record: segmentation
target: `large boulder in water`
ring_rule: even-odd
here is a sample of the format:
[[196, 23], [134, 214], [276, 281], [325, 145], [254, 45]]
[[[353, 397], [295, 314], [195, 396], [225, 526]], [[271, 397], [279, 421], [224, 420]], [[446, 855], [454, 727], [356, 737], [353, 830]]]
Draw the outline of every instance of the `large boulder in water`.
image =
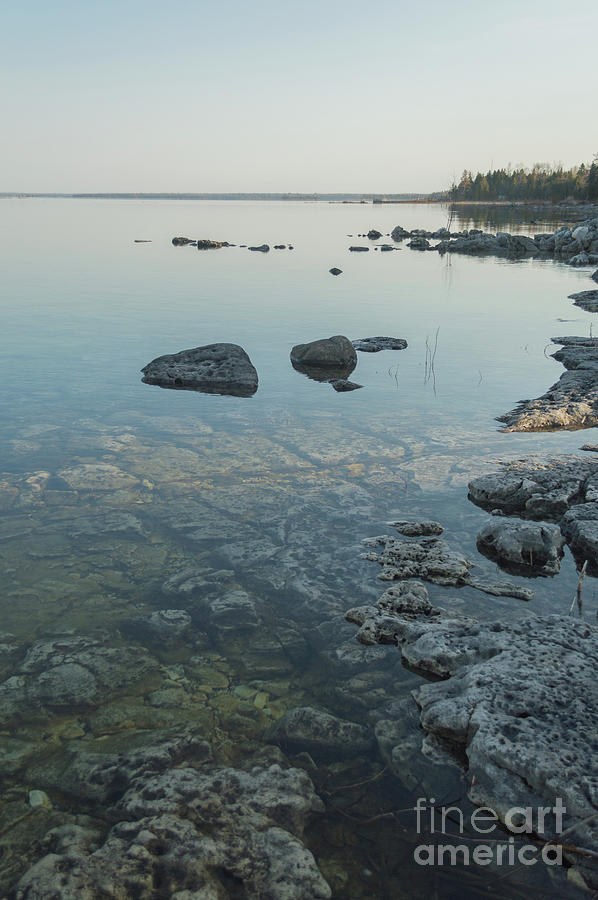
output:
[[142, 369], [144, 383], [175, 389], [183, 389], [238, 396], [252, 396], [258, 388], [258, 375], [246, 352], [238, 345], [226, 343], [216, 343], [156, 358]]
[[313, 366], [317, 367], [342, 369], [350, 367], [354, 368], [357, 362], [357, 355], [352, 343], [346, 336], [337, 335], [332, 337], [294, 346], [291, 351], [290, 357], [292, 363], [305, 367]]

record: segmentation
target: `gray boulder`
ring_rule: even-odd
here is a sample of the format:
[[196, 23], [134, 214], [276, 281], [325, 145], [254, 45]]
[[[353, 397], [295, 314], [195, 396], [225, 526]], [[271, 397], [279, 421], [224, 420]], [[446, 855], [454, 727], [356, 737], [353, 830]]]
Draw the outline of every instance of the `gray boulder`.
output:
[[338, 267], [334, 267], [329, 270], [329, 273], [335, 276], [342, 274], [342, 270]]
[[369, 252], [370, 247], [365, 246], [353, 245], [348, 248], [352, 252]]
[[194, 390], [208, 393], [225, 394], [237, 396], [252, 396], [258, 388], [258, 375], [246, 352], [238, 344], [218, 343], [203, 346], [156, 358], [142, 369], [144, 383], [157, 385], [168, 388]]
[[485, 524], [477, 536], [477, 546], [479, 551], [489, 558], [498, 562], [501, 568], [514, 574], [543, 575], [553, 575], [559, 572], [565, 542], [559, 527], [553, 524], [525, 522], [495, 518]]
[[346, 336], [337, 335], [332, 337], [294, 346], [290, 354], [291, 362], [305, 367], [312, 366], [320, 368], [340, 368], [355, 367], [357, 360], [356, 352], [351, 342]]
[[268, 244], [263, 244], [261, 245], [247, 247], [250, 251], [266, 253], [269, 252], [270, 248]]
[[382, 237], [382, 233], [375, 229], [370, 229], [367, 234], [367, 237], [371, 240], [376, 240]]

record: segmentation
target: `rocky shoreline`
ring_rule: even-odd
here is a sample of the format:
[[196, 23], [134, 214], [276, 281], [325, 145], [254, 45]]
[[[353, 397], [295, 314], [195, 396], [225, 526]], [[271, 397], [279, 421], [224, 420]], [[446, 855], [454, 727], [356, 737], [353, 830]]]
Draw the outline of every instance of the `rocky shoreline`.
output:
[[[407, 246], [413, 250], [483, 255], [517, 258], [532, 257], [557, 259], [573, 266], [589, 266], [598, 264], [598, 216], [587, 219], [572, 227], [562, 226], [553, 233], [542, 233], [529, 237], [506, 232], [488, 233], [478, 229], [456, 232], [451, 232], [445, 227], [432, 232], [420, 229], [407, 230], [398, 224], [389, 235], [396, 242], [408, 240]], [[434, 245], [430, 245], [431, 238], [439, 241]]]
[[[509, 816], [513, 807], [545, 808], [548, 815], [542, 829], [530, 830], [538, 841], [538, 855], [544, 842], [565, 843], [564, 858], [574, 872], [575, 883], [594, 890], [598, 887], [598, 796], [594, 787], [598, 758], [595, 737], [598, 727], [598, 689], [594, 678], [598, 662], [598, 627], [566, 615], [535, 615], [512, 622], [496, 621], [485, 622], [433, 605], [421, 577], [426, 578], [426, 564], [438, 571], [434, 548], [428, 545], [422, 554], [417, 541], [412, 541], [418, 563], [410, 570], [393, 570], [391, 577], [400, 579], [397, 585], [385, 591], [376, 603], [348, 610], [346, 620], [358, 626], [357, 640], [365, 646], [395, 646], [405, 666], [433, 679], [412, 690], [412, 700], [403, 699], [378, 710], [375, 732], [380, 752], [393, 773], [409, 787], [418, 784], [425, 791], [425, 773], [412, 763], [419, 752], [438, 770], [454, 770], [454, 790], [464, 776], [469, 799], [476, 805], [490, 808], [509, 832], [516, 831]], [[483, 497], [486, 508], [502, 499], [504, 508], [513, 511], [512, 497], [519, 509], [527, 496], [559, 508], [558, 496], [570, 476], [579, 487], [597, 472], [594, 461], [588, 461], [583, 473], [575, 469], [577, 461], [554, 466], [543, 485], [533, 485], [523, 470], [506, 485], [500, 474], [475, 481], [470, 487], [472, 499]], [[554, 817], [556, 797], [565, 805], [564, 825]], [[416, 709], [423, 738], [412, 725]], [[449, 584], [465, 583], [452, 577]]]

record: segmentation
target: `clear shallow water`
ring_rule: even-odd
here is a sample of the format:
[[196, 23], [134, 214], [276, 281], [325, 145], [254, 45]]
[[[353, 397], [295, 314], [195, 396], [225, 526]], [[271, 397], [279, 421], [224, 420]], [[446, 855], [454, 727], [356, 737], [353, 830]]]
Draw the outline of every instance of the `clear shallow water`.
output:
[[[2, 627], [24, 644], [55, 630], [104, 631], [118, 646], [123, 621], [185, 599], [166, 600], [161, 585], [189, 565], [207, 573], [223, 589], [243, 589], [258, 600], [271, 629], [283, 628], [284, 659], [267, 647], [249, 654], [240, 634], [208, 635], [201, 651], [212, 663], [196, 664], [197, 647], [184, 644], [165, 654], [164, 665], [183, 665], [188, 695], [218, 714], [228, 759], [263, 740], [264, 728], [286, 709], [311, 702], [353, 719], [366, 720], [372, 697], [344, 687], [350, 674], [325, 654], [341, 634], [343, 610], [380, 595], [376, 566], [359, 559], [361, 538], [385, 532], [390, 517], [420, 515], [441, 520], [448, 540], [491, 574], [495, 568], [476, 552], [475, 535], [488, 516], [468, 503], [466, 484], [473, 475], [496, 468], [496, 459], [575, 451], [593, 432], [525, 435], [499, 434], [493, 417], [512, 408], [520, 398], [540, 395], [563, 371], [544, 351], [552, 335], [589, 334], [593, 316], [575, 308], [566, 295], [588, 287], [587, 274], [556, 263], [446, 257], [408, 250], [349, 254], [349, 245], [371, 243], [356, 236], [374, 227], [386, 234], [395, 226], [437, 228], [447, 223], [443, 207], [239, 202], [12, 200], [0, 204], [3, 345], [0, 402]], [[338, 897], [402, 896], [399, 870], [411, 860], [409, 836], [396, 851], [397, 823], [384, 821], [359, 839], [370, 857], [355, 851], [356, 822], [339, 838], [334, 808], [315, 829], [311, 846]], [[215, 341], [240, 342], [259, 371], [260, 387], [251, 400], [166, 390], [141, 384], [139, 370], [155, 356]], [[356, 338], [383, 333], [408, 339], [407, 351], [361, 354], [353, 378], [365, 389], [342, 395], [293, 371], [287, 356], [293, 344], [337, 333]], [[536, 598], [529, 605], [464, 589], [430, 588], [432, 599], [489, 618], [568, 609], [578, 579], [573, 561], [566, 555], [559, 577], [535, 580]], [[78, 716], [83, 734], [58, 740], [96, 742], [116, 734], [124, 745], [138, 730], [184, 724], [192, 717], [178, 702], [152, 713], [131, 699], [112, 701], [94, 715]], [[170, 244], [175, 234], [253, 244], [291, 243], [295, 249], [258, 254], [237, 247], [205, 252]], [[396, 792], [397, 809], [408, 803], [402, 790], [385, 782], [357, 807], [361, 822], [388, 808], [388, 793]], [[73, 468], [96, 465], [113, 466], [99, 483], [84, 469], [74, 490], [58, 489], [46, 476], [72, 477]], [[419, 682], [416, 676], [394, 667], [384, 677], [389, 695], [405, 693]], [[428, 895], [435, 877], [411, 864], [409, 896]], [[585, 580], [585, 615], [593, 618], [598, 604], [594, 579]], [[254, 692], [247, 706], [241, 695], [229, 709], [223, 695], [248, 685]], [[254, 705], [258, 682], [268, 681], [266, 710]], [[204, 700], [215, 671], [226, 674], [213, 698]], [[40, 734], [29, 725], [19, 737], [35, 742]], [[455, 889], [442, 880], [437, 895], [449, 898]], [[437, 338], [433, 377], [425, 366]], [[240, 711], [249, 716], [243, 729], [234, 718]], [[334, 264], [344, 270], [336, 279], [327, 272]], [[341, 635], [352, 646], [352, 627]], [[479, 886], [471, 874], [471, 896]]]

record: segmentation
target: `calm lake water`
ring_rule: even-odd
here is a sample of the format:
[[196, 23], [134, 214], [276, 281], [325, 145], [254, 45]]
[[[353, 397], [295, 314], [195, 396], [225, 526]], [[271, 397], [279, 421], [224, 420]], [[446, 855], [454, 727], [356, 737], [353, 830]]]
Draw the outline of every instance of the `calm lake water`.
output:
[[[263, 742], [268, 726], [288, 708], [313, 704], [355, 721], [372, 723], [372, 710], [408, 694], [421, 681], [383, 651], [373, 661], [336, 652], [359, 653], [352, 626], [343, 623], [343, 611], [377, 597], [383, 591], [375, 564], [360, 560], [362, 538], [386, 532], [389, 518], [422, 516], [442, 522], [447, 541], [493, 577], [499, 571], [476, 552], [475, 535], [488, 516], [467, 501], [467, 482], [477, 474], [495, 470], [498, 460], [576, 451], [593, 433], [501, 434], [494, 419], [524, 398], [541, 395], [563, 370], [549, 355], [551, 336], [591, 334], [593, 316], [575, 307], [567, 294], [588, 288], [588, 273], [550, 261], [481, 259], [399, 250], [384, 254], [359, 235], [375, 227], [386, 235], [395, 226], [436, 229], [447, 224], [447, 210], [441, 206], [219, 201], [24, 200], [0, 201], [2, 376], [0, 383], [0, 592], [3, 630], [23, 647], [51, 633], [101, 634], [114, 647], [144, 639], [134, 622], [158, 608], [189, 608], [198, 633], [169, 648], [150, 648], [187, 697], [148, 705], [147, 694], [112, 696], [95, 709], [25, 722], [2, 740], [18, 740], [23, 764], [0, 770], [14, 796], [34, 785], [53, 793], [51, 780], [32, 785], [29, 767], [35, 745], [53, 735], [52, 754], [80, 745], [124, 748], [142, 732], [204, 721], [208, 739], [218, 716], [218, 760], [237, 762]], [[338, 898], [520, 896], [521, 872], [493, 886], [488, 872], [432, 873], [413, 863], [414, 819], [369, 819], [410, 804], [414, 796], [394, 778], [382, 777], [348, 811], [329, 785], [368, 779], [384, 767], [373, 753], [371, 759], [326, 770], [326, 790], [311, 771], [328, 809], [305, 839]], [[156, 356], [221, 340], [243, 345], [259, 373], [259, 390], [249, 399], [161, 389], [141, 383], [140, 369]], [[407, 350], [360, 355], [352, 377], [363, 389], [343, 395], [292, 370], [288, 353], [294, 344], [341, 333], [353, 339], [379, 334], [407, 338]], [[528, 604], [464, 589], [429, 587], [432, 600], [488, 619], [568, 610], [578, 577], [568, 550], [558, 577], [534, 580], [535, 599]], [[261, 629], [277, 635], [278, 649], [260, 638], [248, 648], [244, 629], [214, 623], [202, 633], [190, 597], [164, 590], [163, 584], [188, 568], [205, 579], [205, 597], [242, 589], [256, 606]], [[238, 246], [205, 252], [171, 245], [174, 235], [224, 240], [237, 244], [290, 244], [295, 248], [254, 254]], [[584, 587], [586, 617], [594, 619], [598, 605], [597, 583], [588, 577]], [[24, 866], [7, 852], [5, 888]], [[510, 230], [553, 231], [556, 223], [518, 223]], [[54, 804], [68, 818], [80, 811], [64, 799]], [[349, 253], [350, 244], [370, 244], [370, 253]], [[563, 890], [546, 883], [545, 896]], [[452, 229], [472, 224], [457, 217]]]

